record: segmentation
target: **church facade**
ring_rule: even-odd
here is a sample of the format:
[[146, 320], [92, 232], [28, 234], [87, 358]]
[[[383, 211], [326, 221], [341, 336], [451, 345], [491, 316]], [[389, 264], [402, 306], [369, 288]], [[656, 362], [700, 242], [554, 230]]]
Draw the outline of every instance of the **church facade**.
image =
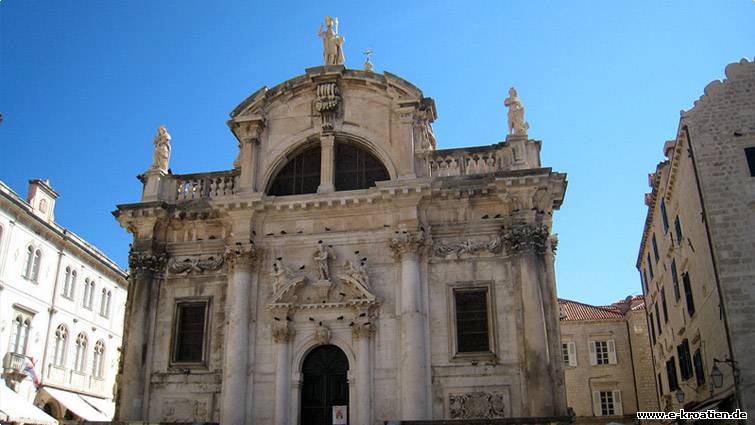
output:
[[529, 417], [546, 423], [561, 420], [567, 414], [554, 267], [556, 239], [551, 233], [553, 214], [563, 202], [567, 177], [540, 164], [541, 141], [529, 139], [522, 105], [513, 89], [508, 100], [511, 135], [498, 144], [438, 150], [431, 126], [436, 117], [435, 103], [416, 87], [394, 74], [344, 68], [340, 42], [328, 44], [338, 34], [331, 21], [323, 36], [326, 65], [307, 69], [303, 75], [253, 93], [232, 111], [228, 126], [238, 141], [239, 153], [230, 171], [178, 175], [167, 172], [171, 137], [163, 127], [155, 139], [154, 165], [141, 176], [144, 185], [141, 203], [120, 205], [113, 215], [135, 237], [129, 259], [130, 285], [117, 417], [123, 421], [218, 422], [225, 424], [375, 424], [391, 420], [413, 420]]

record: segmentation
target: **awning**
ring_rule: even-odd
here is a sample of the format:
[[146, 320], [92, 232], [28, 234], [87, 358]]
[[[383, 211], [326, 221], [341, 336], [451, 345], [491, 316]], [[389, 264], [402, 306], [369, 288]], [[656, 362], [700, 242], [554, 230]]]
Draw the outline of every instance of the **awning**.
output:
[[58, 421], [41, 410], [5, 385], [4, 383], [0, 382], [0, 421], [13, 422], [19, 422], [23, 424], [58, 425]]
[[684, 409], [689, 411], [696, 412], [710, 410], [717, 410], [719, 404], [727, 398], [731, 397], [732, 393], [727, 393], [723, 395], [717, 395], [717, 396], [701, 402], [695, 406], [689, 409]]
[[107, 422], [112, 420], [112, 413], [108, 415], [108, 411], [103, 411], [101, 407], [98, 407], [92, 402], [95, 398], [72, 392], [49, 387], [43, 387], [43, 391], [59, 402], [76, 415], [87, 421], [100, 422]]

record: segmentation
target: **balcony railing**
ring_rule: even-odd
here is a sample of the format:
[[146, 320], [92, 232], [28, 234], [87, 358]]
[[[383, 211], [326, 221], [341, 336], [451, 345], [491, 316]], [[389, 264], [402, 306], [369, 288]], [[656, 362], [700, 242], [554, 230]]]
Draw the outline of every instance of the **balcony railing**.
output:
[[185, 201], [201, 199], [207, 199], [222, 196], [230, 195], [236, 193], [238, 182], [238, 173], [235, 169], [228, 171], [182, 175], [177, 175], [173, 176], [175, 180], [175, 201]]
[[463, 149], [456, 149], [433, 151], [427, 159], [431, 177], [438, 177], [483, 174], [491, 173], [504, 169], [504, 157], [502, 149], [494, 147]]
[[17, 353], [11, 352], [7, 352], [4, 357], [3, 362], [3, 368], [8, 371], [22, 372], [24, 367], [25, 359], [26, 361], [27, 356]]

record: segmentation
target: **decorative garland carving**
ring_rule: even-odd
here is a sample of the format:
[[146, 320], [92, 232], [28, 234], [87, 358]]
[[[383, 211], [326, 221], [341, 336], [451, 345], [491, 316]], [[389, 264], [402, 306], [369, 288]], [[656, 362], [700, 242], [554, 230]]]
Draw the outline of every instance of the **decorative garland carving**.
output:
[[168, 261], [168, 270], [173, 273], [178, 274], [184, 274], [188, 275], [193, 273], [200, 274], [219, 270], [224, 262], [223, 256], [218, 254], [210, 256], [204, 259], [200, 258], [196, 258], [186, 257], [182, 259], [174, 257]]
[[129, 252], [128, 260], [129, 268], [136, 271], [143, 271], [160, 272], [166, 264], [167, 258], [166, 254], [164, 252], [144, 251], [134, 251], [133, 247]]
[[505, 228], [493, 236], [487, 241], [481, 241], [470, 238], [453, 243], [441, 239], [433, 244], [433, 253], [439, 257], [447, 257], [453, 255], [459, 258], [465, 255], [476, 255], [482, 252], [488, 252], [492, 254], [498, 254], [504, 249], [512, 255], [532, 248], [539, 254], [544, 254], [549, 247], [555, 253], [558, 240], [555, 235], [551, 235], [547, 226], [543, 225], [519, 225], [509, 228]]
[[501, 418], [505, 417], [505, 406], [506, 398], [504, 392], [494, 392], [477, 391], [473, 392], [453, 394], [449, 394], [449, 411], [451, 419], [488, 419]]

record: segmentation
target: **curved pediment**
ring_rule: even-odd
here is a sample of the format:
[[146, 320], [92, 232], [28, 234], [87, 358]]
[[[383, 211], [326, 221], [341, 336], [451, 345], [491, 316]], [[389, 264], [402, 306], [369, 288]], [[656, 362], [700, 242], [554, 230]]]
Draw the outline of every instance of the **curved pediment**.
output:
[[[391, 179], [416, 177], [414, 156], [417, 152], [436, 149], [431, 126], [436, 117], [434, 101], [425, 97], [417, 87], [403, 79], [388, 72], [382, 73], [347, 69], [340, 65], [311, 67], [303, 74], [270, 88], [264, 87], [247, 98], [232, 111], [228, 124], [240, 143], [240, 153], [233, 165], [241, 169], [241, 186], [248, 186], [254, 191], [266, 191], [272, 180], [303, 147], [315, 143], [350, 143], [363, 149], [381, 161]], [[323, 150], [323, 164], [328, 164], [329, 158]], [[325, 192], [335, 189], [327, 186], [316, 191]]]

